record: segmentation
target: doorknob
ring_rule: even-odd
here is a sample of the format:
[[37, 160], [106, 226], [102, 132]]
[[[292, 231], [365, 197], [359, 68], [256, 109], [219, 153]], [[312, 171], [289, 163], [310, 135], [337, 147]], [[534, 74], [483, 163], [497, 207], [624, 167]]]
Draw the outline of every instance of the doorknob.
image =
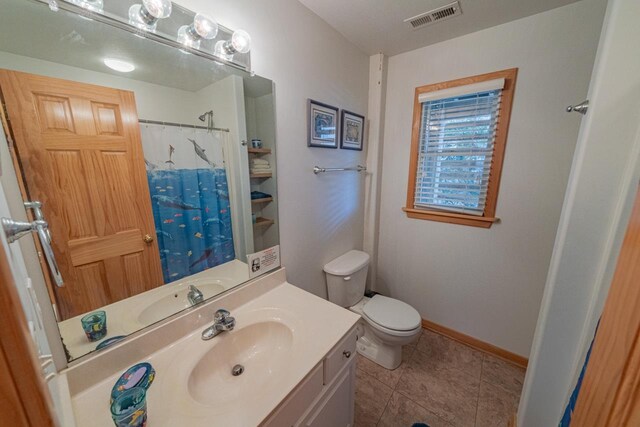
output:
[[576, 105], [571, 105], [566, 108], [566, 111], [569, 112], [575, 111], [583, 115], [585, 115], [587, 112], [589, 104], [588, 100]]
[[[45, 220], [42, 210], [42, 203], [39, 201], [33, 200], [35, 201], [28, 201], [24, 202], [25, 209], [32, 209], [34, 216], [36, 220]], [[50, 231], [47, 227], [46, 232], [46, 236], [49, 243], [51, 243], [51, 236]]]
[[149, 234], [145, 234], [143, 238], [143, 241], [148, 244], [151, 244], [154, 240], [153, 236]]
[[48, 265], [55, 282], [58, 287], [63, 287], [64, 282], [60, 271], [58, 267], [52, 247], [50, 237], [47, 233], [48, 223], [43, 220], [36, 220], [32, 222], [15, 221], [9, 218], [1, 218], [0, 221], [3, 231], [4, 230], [8, 243], [14, 242], [32, 231], [37, 233]]

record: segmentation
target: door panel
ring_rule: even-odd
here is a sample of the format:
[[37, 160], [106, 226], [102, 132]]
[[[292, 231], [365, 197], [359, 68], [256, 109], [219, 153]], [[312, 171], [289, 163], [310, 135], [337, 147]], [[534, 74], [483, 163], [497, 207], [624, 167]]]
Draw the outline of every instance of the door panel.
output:
[[143, 241], [144, 235], [156, 236], [142, 150], [134, 96], [131, 92], [0, 69], [0, 87], [4, 96], [15, 141], [15, 150], [30, 199], [42, 201], [44, 214], [50, 225], [53, 246], [65, 283], [64, 287], [55, 289], [60, 315], [64, 319], [89, 311], [161, 285], [163, 281], [157, 243]]
[[577, 402], [571, 424], [580, 427], [636, 427], [640, 418], [640, 189], [636, 199], [603, 313]]

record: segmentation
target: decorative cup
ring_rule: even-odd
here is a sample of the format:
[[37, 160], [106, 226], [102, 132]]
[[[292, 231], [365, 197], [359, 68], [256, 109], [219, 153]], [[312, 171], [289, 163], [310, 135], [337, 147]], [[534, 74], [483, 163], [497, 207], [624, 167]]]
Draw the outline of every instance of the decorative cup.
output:
[[251, 143], [253, 148], [262, 148], [263, 144], [261, 140], [259, 139], [252, 139]]
[[115, 426], [120, 427], [142, 427], [146, 426], [147, 414], [146, 392], [143, 387], [135, 387], [121, 393], [111, 404], [111, 413]]
[[107, 319], [105, 311], [100, 310], [88, 314], [82, 317], [81, 321], [83, 329], [89, 341], [97, 341], [103, 338], [107, 335]]

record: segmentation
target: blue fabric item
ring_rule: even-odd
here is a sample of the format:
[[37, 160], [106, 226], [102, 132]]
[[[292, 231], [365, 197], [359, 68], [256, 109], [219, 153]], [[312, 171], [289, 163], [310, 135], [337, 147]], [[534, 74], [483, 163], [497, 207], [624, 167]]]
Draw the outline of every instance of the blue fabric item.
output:
[[225, 169], [200, 169], [151, 170], [147, 172], [160, 255], [165, 284], [232, 260], [235, 256], [231, 223], [231, 213]]
[[252, 191], [251, 194], [251, 199], [258, 199], [272, 197], [271, 195], [263, 192], [257, 191]]
[[578, 398], [579, 393], [589, 360], [593, 346], [593, 343], [598, 329], [599, 321], [592, 340], [577, 382], [575, 387], [570, 397], [564, 413], [559, 424], [559, 427], [570, 427], [571, 420]]
[[430, 427], [427, 424], [423, 423], [415, 423], [411, 426], [414, 427]]

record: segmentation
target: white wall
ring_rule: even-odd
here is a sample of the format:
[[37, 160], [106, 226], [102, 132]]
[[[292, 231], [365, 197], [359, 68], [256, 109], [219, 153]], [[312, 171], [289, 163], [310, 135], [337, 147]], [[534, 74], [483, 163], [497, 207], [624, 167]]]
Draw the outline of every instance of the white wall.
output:
[[640, 34], [637, 18], [640, 14], [640, 3], [636, 0], [610, 0], [589, 93], [589, 111], [583, 120], [557, 237], [519, 410], [519, 425], [523, 427], [542, 427], [557, 425], [583, 364], [607, 295], [640, 179], [640, 56], [628, 54], [636, 49]]
[[[565, 114], [564, 108], [585, 98], [594, 60], [605, 4], [603, 0], [586, 0], [390, 58], [387, 85], [377, 290], [411, 303], [424, 318], [521, 355], [528, 357], [541, 300], [580, 121], [579, 114]], [[519, 69], [497, 210], [502, 222], [489, 229], [483, 229], [407, 218], [400, 209], [405, 205], [411, 134], [414, 89], [419, 86], [513, 67]]]
[[283, 264], [287, 267], [288, 280], [297, 285], [320, 296], [326, 296], [326, 286], [321, 267], [327, 262], [350, 249], [361, 247], [363, 235], [363, 179], [359, 174], [351, 173], [316, 176], [310, 170], [316, 165], [331, 167], [355, 164], [364, 161], [364, 153], [346, 150], [313, 149], [306, 146], [306, 100], [311, 98], [356, 112], [365, 113], [367, 106], [367, 93], [368, 57], [353, 46], [327, 24], [296, 0], [274, 0], [266, 1], [244, 0], [181, 0], [181, 4], [190, 9], [215, 16], [221, 24], [234, 29], [246, 29], [252, 36], [252, 68], [258, 74], [275, 82], [279, 214]]
[[196, 119], [201, 112], [195, 107], [196, 93], [117, 76], [79, 68], [66, 65], [0, 51], [0, 68], [4, 68], [58, 78], [74, 80], [78, 82], [106, 86], [136, 92], [136, 105], [139, 117], [143, 119], [176, 122], [192, 124], [202, 124]]

